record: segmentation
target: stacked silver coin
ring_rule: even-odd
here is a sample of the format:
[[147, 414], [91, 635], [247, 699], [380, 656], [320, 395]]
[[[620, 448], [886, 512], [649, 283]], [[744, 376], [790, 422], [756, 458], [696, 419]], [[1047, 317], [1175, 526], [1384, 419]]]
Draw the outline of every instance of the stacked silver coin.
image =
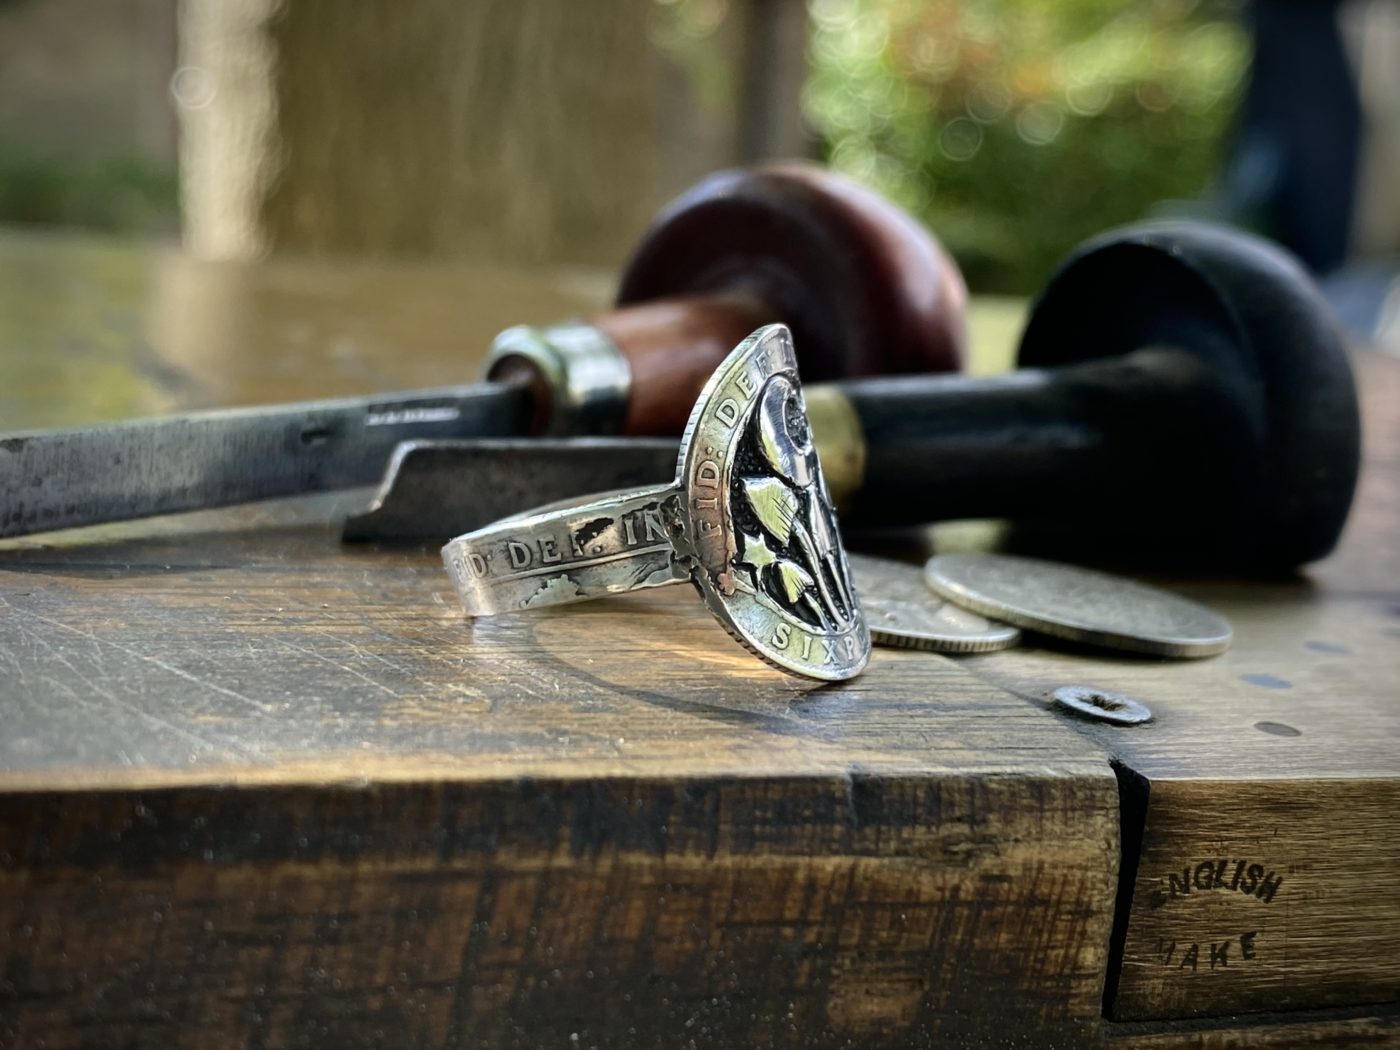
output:
[[926, 584], [918, 568], [903, 563], [850, 553], [848, 558], [855, 587], [866, 615], [873, 644], [949, 653], [986, 652], [1015, 646], [1020, 638], [1020, 631], [1013, 626], [994, 622], [938, 597]]

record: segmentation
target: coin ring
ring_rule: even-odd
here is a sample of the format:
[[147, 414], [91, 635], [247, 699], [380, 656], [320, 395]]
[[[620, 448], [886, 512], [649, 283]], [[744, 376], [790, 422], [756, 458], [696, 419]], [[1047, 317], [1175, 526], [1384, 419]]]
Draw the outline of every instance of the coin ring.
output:
[[938, 596], [927, 586], [920, 568], [892, 560], [859, 554], [847, 554], [851, 571], [870, 630], [873, 643], [889, 647], [958, 654], [996, 651], [1017, 645], [1021, 632], [1012, 626], [988, 620]]
[[759, 328], [732, 351], [711, 377], [693, 409], [681, 442], [676, 482], [664, 487], [630, 490], [551, 505], [457, 537], [443, 548], [443, 559], [467, 614], [473, 617], [528, 610], [690, 580], [721, 624], [756, 655], [783, 669], [822, 680], [845, 680], [863, 671], [870, 657], [870, 632], [855, 593], [830, 498], [810, 436], [790, 332], [783, 324]]
[[1228, 621], [1204, 606], [1159, 589], [1089, 569], [1010, 555], [976, 553], [937, 555], [925, 565], [925, 578], [933, 591], [970, 610], [1040, 633], [1088, 645], [1163, 657], [1192, 658], [1218, 654], [1229, 647], [1233, 633]]

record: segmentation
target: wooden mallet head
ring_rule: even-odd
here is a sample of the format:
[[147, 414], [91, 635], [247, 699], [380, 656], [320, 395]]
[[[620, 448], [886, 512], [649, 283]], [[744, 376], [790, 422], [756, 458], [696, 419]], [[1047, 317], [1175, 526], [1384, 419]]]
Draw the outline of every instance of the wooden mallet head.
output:
[[895, 206], [841, 176], [810, 165], [788, 164], [714, 174], [670, 204], [646, 233], [623, 272], [615, 309], [580, 325], [508, 330], [497, 343], [491, 378], [525, 380], [536, 390], [540, 429], [568, 429], [548, 422], [554, 408], [544, 370], [554, 349], [565, 339], [617, 348], [626, 363], [626, 402], [613, 427], [594, 419], [589, 427], [637, 435], [679, 434], [708, 376], [736, 344], [761, 325], [780, 321], [792, 328], [804, 382], [862, 375], [955, 370], [960, 366], [965, 342], [965, 286], [955, 265], [928, 231]]

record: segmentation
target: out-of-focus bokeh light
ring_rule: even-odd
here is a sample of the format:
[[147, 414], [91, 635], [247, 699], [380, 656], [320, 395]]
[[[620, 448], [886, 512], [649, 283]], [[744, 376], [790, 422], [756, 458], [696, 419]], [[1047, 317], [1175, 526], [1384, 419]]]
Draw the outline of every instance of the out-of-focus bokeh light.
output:
[[1221, 168], [1248, 66], [1250, 42], [1240, 22], [1240, 0], [840, 0], [812, 0], [811, 74], [804, 98], [805, 116], [834, 166], [886, 192], [927, 221], [959, 258], [975, 288], [1029, 293], [1074, 244], [1105, 227], [1140, 218], [1158, 202], [1201, 195]]

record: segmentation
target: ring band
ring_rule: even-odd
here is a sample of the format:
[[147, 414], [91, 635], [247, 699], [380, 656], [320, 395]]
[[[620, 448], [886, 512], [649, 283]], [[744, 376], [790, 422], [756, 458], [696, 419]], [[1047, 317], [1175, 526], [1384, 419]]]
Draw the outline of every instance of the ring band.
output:
[[851, 581], [829, 496], [810, 437], [790, 334], [783, 325], [770, 325], [749, 336], [722, 362], [697, 401], [682, 441], [676, 482], [669, 486], [624, 491], [542, 508], [458, 537], [443, 547], [443, 558], [468, 616], [475, 616], [531, 609], [690, 580], [725, 628], [759, 656], [787, 670], [830, 681], [852, 677], [864, 668], [870, 656], [870, 635]]
[[675, 557], [663, 514], [675, 521], [676, 509], [666, 505], [677, 500], [681, 491], [673, 486], [588, 497], [517, 515], [455, 539], [443, 549], [445, 562], [466, 612], [474, 617], [582, 600], [689, 580], [690, 574]]

